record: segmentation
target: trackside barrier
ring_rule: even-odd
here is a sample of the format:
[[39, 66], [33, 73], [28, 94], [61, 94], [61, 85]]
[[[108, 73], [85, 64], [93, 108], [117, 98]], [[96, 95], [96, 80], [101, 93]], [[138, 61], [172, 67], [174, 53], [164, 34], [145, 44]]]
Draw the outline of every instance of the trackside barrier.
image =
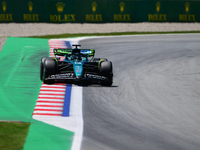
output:
[[38, 22], [61, 23], [68, 23], [66, 22], [75, 23], [95, 23], [118, 22], [200, 22], [200, 0], [17, 0], [0, 0], [0, 22]]

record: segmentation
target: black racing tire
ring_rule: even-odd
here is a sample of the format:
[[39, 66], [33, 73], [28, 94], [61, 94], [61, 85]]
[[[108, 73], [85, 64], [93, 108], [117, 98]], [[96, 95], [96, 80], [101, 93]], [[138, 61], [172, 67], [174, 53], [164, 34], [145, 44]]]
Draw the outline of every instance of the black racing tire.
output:
[[43, 57], [41, 58], [40, 69], [40, 78], [42, 81], [43, 76], [44, 62], [44, 61], [48, 59], [53, 59], [50, 57]]
[[43, 74], [43, 63], [41, 61], [40, 66], [40, 80], [42, 80]]
[[100, 69], [100, 73], [103, 77], [104, 76], [108, 78], [108, 80], [104, 81], [100, 81], [100, 84], [103, 86], [111, 86], [113, 82], [113, 71], [112, 62], [108, 61], [103, 61], [102, 63], [101, 61]]
[[49, 75], [53, 75], [56, 74], [57, 67], [57, 63], [56, 60], [52, 59], [47, 59], [44, 61], [45, 71], [46, 69], [46, 73], [49, 77]]
[[42, 57], [41, 59], [41, 63], [45, 64], [44, 63], [44, 61], [48, 59], [54, 59], [51, 57]]
[[94, 57], [93, 62], [99, 62], [101, 59], [101, 62], [106, 61], [108, 61], [108, 59], [104, 58], [95, 58]]
[[51, 80], [45, 79], [48, 77], [52, 75], [55, 75], [57, 71], [57, 64], [56, 60], [52, 59], [47, 59], [45, 60], [44, 61], [43, 72], [42, 79], [45, 84], [52, 84], [56, 81], [55, 80]]

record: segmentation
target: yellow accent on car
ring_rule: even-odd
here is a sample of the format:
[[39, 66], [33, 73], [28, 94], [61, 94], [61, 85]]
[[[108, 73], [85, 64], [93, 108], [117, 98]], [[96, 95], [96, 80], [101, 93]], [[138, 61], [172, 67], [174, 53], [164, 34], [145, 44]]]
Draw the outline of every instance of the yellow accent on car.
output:
[[51, 57], [55, 60], [56, 60], [57, 64], [57, 68], [58, 66], [58, 61], [55, 57]]
[[98, 64], [98, 69], [100, 69], [100, 63], [104, 60], [106, 59], [101, 59]]

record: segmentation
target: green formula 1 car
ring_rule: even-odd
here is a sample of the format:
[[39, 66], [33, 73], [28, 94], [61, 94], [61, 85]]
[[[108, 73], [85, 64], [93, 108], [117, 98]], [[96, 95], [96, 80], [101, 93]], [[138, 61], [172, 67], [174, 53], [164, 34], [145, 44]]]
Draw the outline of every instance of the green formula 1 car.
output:
[[[91, 49], [78, 49], [78, 45], [71, 45], [77, 47], [74, 49], [54, 49], [54, 53], [55, 57], [44, 57], [41, 59], [40, 72], [40, 78], [44, 83], [48, 84], [52, 84], [56, 82], [72, 83], [77, 84], [93, 84], [98, 83], [102, 85], [103, 86], [111, 86], [113, 82], [113, 73], [112, 62], [104, 58], [94, 58], [95, 52], [95, 50]], [[56, 56], [61, 56], [65, 57], [65, 59], [61, 61], [59, 57]]]

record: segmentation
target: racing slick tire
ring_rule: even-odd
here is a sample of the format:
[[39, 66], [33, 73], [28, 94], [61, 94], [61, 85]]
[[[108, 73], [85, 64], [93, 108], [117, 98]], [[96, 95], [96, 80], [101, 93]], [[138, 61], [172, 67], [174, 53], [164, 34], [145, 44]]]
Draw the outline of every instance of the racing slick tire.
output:
[[56, 81], [55, 80], [51, 80], [45, 79], [51, 75], [55, 75], [56, 73], [57, 68], [57, 64], [56, 60], [52, 59], [47, 59], [44, 61], [43, 76], [42, 74], [43, 77], [42, 78], [44, 83], [47, 84], [52, 84]]
[[101, 61], [100, 70], [100, 74], [103, 76], [107, 77], [108, 80], [104, 81], [100, 81], [100, 84], [103, 86], [111, 86], [113, 82], [113, 75], [112, 62], [108, 61], [103, 61], [102, 63]]
[[100, 62], [107, 61], [109, 60], [105, 58], [95, 58], [94, 57], [93, 62], [97, 62], [102, 61]]
[[43, 73], [44, 65], [44, 61], [48, 59], [53, 59], [50, 57], [43, 57], [41, 58], [40, 69], [40, 79], [43, 80]]

